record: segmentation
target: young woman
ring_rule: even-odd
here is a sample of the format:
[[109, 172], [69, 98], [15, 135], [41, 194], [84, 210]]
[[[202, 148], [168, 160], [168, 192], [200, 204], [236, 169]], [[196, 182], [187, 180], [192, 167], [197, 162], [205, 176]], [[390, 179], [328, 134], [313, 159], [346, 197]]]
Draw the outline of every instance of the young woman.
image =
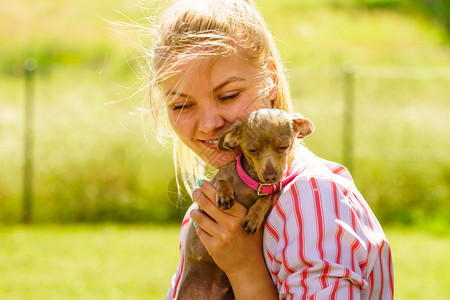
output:
[[[316, 299], [393, 299], [393, 275], [391, 251], [380, 224], [355, 186], [349, 173], [344, 167], [317, 157], [299, 143], [294, 161], [290, 167], [291, 172], [301, 170], [300, 175], [288, 186], [273, 196], [273, 206], [262, 229], [253, 236], [246, 234], [241, 225], [247, 209], [238, 203], [228, 210], [224, 211], [215, 206], [215, 188], [205, 180], [205, 163], [217, 169], [236, 159], [236, 152], [217, 150], [218, 135], [233, 122], [260, 108], [277, 108], [292, 112], [291, 100], [280, 57], [265, 23], [262, 17], [251, 0], [180, 0], [171, 6], [161, 20], [149, 53], [151, 72], [150, 100], [156, 122], [165, 117], [161, 110], [166, 109], [169, 122], [174, 132], [174, 147], [177, 170], [182, 176], [185, 184], [193, 188], [200, 185], [193, 193], [194, 204], [188, 211], [180, 231], [181, 260], [166, 298], [174, 299], [183, 270], [183, 241], [190, 218], [196, 223], [197, 234], [216, 263], [228, 276], [236, 299], [300, 299], [312, 297]], [[209, 216], [198, 210], [199, 205]]]

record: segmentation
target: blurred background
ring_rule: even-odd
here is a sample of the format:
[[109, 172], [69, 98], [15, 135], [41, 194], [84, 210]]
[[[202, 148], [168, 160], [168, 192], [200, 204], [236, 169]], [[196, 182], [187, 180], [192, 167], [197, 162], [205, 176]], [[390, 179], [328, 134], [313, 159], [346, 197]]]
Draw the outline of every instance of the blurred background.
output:
[[[146, 25], [154, 18], [155, 9], [146, 1], [119, 0], [99, 1], [44, 0], [36, 1], [2, 1], [0, 11], [0, 225], [0, 298], [23, 299], [74, 298], [90, 295], [100, 299], [160, 299], [165, 292], [177, 262], [177, 227], [190, 201], [177, 203], [170, 142], [162, 146], [155, 140], [152, 121], [145, 108], [145, 92], [141, 81], [143, 60], [134, 44], [141, 38], [136, 27], [119, 25], [123, 23]], [[306, 145], [319, 156], [349, 166], [357, 185], [386, 230], [392, 245], [402, 251], [396, 263], [400, 274], [412, 274], [419, 269], [407, 265], [411, 259], [430, 265], [429, 257], [416, 258], [416, 247], [435, 258], [433, 275], [449, 283], [449, 262], [444, 255], [449, 249], [450, 204], [450, 2], [444, 0], [255, 0], [276, 39], [286, 66], [296, 110], [314, 122], [317, 131], [306, 140]], [[33, 268], [39, 278], [42, 264], [51, 269], [50, 262], [35, 260], [36, 253], [47, 253], [60, 248], [74, 253], [54, 263], [68, 262], [66, 271], [79, 279], [50, 277], [39, 284], [23, 274]], [[398, 277], [402, 287], [398, 299], [425, 299], [433, 290], [432, 280], [421, 286], [422, 280]], [[105, 264], [112, 270], [119, 270], [123, 277], [104, 280], [100, 287], [94, 287], [79, 278], [80, 272], [97, 281]], [[80, 270], [77, 261], [84, 261], [90, 252], [100, 256], [110, 253], [103, 265]], [[61, 289], [61, 294], [35, 294], [37, 287], [48, 286], [47, 292]], [[143, 258], [116, 265], [125, 256]], [[74, 243], [92, 245], [89, 249], [74, 248]], [[165, 271], [155, 277], [156, 264]], [[122, 271], [134, 263], [136, 267], [129, 273]], [[148, 273], [135, 272], [144, 264]], [[443, 299], [436, 286], [435, 299]], [[151, 262], [144, 254], [154, 253]], [[162, 261], [155, 258], [160, 254], [167, 257]], [[165, 1], [161, 1], [153, 7], [165, 6]], [[140, 282], [137, 287], [128, 282]]]

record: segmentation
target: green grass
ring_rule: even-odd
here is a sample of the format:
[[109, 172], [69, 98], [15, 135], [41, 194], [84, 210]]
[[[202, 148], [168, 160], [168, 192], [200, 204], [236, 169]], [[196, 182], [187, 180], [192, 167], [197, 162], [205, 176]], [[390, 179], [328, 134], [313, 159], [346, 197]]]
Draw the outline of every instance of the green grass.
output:
[[450, 299], [450, 290], [443, 288], [450, 284], [450, 275], [449, 271], [450, 265], [448, 254], [450, 251], [450, 237], [448, 227], [444, 234], [435, 235], [427, 231], [401, 228], [387, 228], [385, 232], [392, 248], [394, 265], [395, 281], [395, 299]]
[[[79, 225], [75, 226], [34, 226], [30, 227], [18, 226], [0, 228], [0, 299], [14, 300], [67, 299], [163, 299], [167, 291], [179, 260], [178, 243], [178, 226], [168, 225], [123, 226], [111, 225], [102, 225], [92, 226]], [[450, 250], [449, 233], [437, 236], [422, 230], [395, 228], [386, 228], [386, 233], [392, 248], [394, 262], [396, 299], [401, 300], [430, 299], [449, 299], [450, 292], [443, 287], [448, 286], [450, 279], [448, 254]]]
[[178, 226], [124, 226], [102, 225], [97, 227], [79, 226], [56, 227], [52, 226], [24, 227], [8, 227], [0, 229], [0, 299], [158, 299], [162, 299], [168, 289], [171, 277], [178, 263]]

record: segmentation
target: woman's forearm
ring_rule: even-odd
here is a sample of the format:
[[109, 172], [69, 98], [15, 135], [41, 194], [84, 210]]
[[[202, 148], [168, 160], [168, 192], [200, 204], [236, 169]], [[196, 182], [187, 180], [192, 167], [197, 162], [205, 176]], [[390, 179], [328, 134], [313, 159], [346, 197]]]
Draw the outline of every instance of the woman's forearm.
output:
[[250, 299], [267, 300], [278, 299], [278, 292], [273, 282], [264, 262], [263, 257], [261, 262], [255, 263], [248, 267], [229, 272], [227, 274], [234, 292], [235, 298], [237, 300], [245, 300]]

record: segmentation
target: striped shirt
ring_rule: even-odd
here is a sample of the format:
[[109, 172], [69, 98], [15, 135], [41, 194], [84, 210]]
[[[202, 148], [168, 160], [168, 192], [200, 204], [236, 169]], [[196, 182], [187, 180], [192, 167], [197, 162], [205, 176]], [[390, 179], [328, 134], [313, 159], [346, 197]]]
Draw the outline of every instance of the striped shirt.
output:
[[[390, 247], [378, 221], [368, 205], [356, 188], [348, 171], [341, 165], [318, 158], [301, 145], [297, 150], [294, 162], [290, 168], [290, 172], [301, 170], [300, 175], [282, 190], [279, 199], [268, 215], [265, 225], [263, 239], [263, 248], [266, 264], [281, 299], [393, 299], [393, 267]], [[189, 210], [181, 226], [180, 237], [181, 260], [176, 273], [173, 277], [166, 299], [173, 299], [181, 276], [184, 260], [183, 242], [189, 220]]]

